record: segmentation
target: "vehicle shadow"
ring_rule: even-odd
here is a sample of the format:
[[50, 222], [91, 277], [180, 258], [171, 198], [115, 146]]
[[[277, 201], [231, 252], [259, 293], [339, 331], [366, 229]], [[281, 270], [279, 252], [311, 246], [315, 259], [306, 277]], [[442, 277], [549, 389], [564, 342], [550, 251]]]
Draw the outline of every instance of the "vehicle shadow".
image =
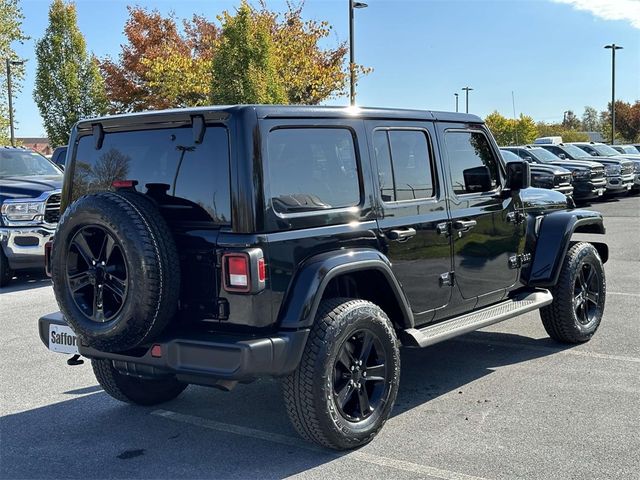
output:
[[[247, 434], [250, 428], [271, 435], [298, 439], [288, 421], [282, 401], [280, 382], [276, 380], [261, 380], [252, 384], [242, 385], [228, 393], [202, 387], [190, 387], [180, 398], [156, 408], [134, 407], [117, 402], [93, 387], [63, 392], [82, 395], [73, 399], [0, 418], [2, 436], [0, 477], [5, 478], [248, 478], [280, 478], [302, 472], [336, 460], [347, 454], [320, 450], [299, 439], [299, 445], [265, 441], [265, 436]], [[400, 390], [392, 416], [397, 416], [450, 392], [464, 392], [464, 385], [491, 374], [496, 368], [525, 362], [559, 352], [564, 348], [547, 339], [539, 340], [506, 333], [477, 332], [425, 349], [405, 349], [402, 353], [402, 372]], [[177, 421], [157, 415], [158, 409], [175, 413], [189, 421]]]
[[51, 280], [42, 270], [34, 270], [32, 271], [22, 271], [14, 277], [7, 287], [0, 288], [0, 294], [5, 293], [18, 292], [52, 285]]

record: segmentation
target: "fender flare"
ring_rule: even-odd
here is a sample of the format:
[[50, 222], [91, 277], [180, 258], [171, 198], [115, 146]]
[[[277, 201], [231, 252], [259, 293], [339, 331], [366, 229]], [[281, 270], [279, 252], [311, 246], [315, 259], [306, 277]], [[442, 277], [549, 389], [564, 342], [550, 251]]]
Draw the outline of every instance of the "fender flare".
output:
[[313, 324], [321, 299], [328, 284], [333, 278], [346, 273], [368, 270], [375, 270], [381, 272], [387, 281], [388, 287], [393, 293], [404, 318], [405, 328], [412, 328], [414, 321], [410, 306], [402, 289], [391, 269], [391, 263], [386, 256], [374, 249], [349, 249], [322, 253], [311, 257], [300, 265], [293, 277], [279, 311], [278, 318], [281, 328], [288, 329], [308, 328]]
[[[599, 212], [594, 212], [586, 210], [555, 211], [544, 216], [541, 222], [537, 237], [533, 241], [535, 245], [535, 252], [530, 267], [522, 271], [522, 282], [530, 286], [547, 287], [555, 285], [558, 279], [563, 260], [571, 244], [571, 238], [574, 233], [586, 233], [605, 234], [605, 229], [602, 216]], [[598, 251], [604, 263], [608, 260], [608, 247], [605, 243], [591, 242]], [[529, 235], [535, 235], [532, 231]]]

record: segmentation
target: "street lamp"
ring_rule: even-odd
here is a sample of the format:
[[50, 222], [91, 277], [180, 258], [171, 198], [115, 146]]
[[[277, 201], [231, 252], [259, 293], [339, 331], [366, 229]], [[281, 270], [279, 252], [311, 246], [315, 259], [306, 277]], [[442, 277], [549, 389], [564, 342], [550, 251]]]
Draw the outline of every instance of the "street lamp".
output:
[[475, 89], [472, 88], [467, 86], [467, 87], [462, 88], [461, 90], [465, 91], [466, 95], [466, 113], [470, 112], [469, 111], [469, 92]]
[[11, 60], [7, 57], [6, 62], [7, 85], [8, 95], [9, 118], [10, 128], [10, 135], [11, 145], [15, 147], [14, 121], [13, 120], [12, 92], [11, 73], [11, 66], [19, 66], [24, 64], [24, 61]]
[[349, 44], [350, 58], [349, 62], [350, 78], [350, 105], [355, 106], [355, 71], [354, 48], [354, 9], [366, 8], [368, 4], [359, 1], [349, 0]]
[[455, 99], [455, 111], [458, 112], [459, 110], [458, 106], [459, 102], [459, 95], [458, 93], [454, 93]]
[[611, 144], [613, 145], [615, 142], [615, 53], [616, 51], [624, 48], [613, 43], [612, 44], [604, 46], [605, 49], [611, 49], [612, 53], [612, 87], [611, 126]]
[[24, 64], [24, 61], [10, 60], [8, 57], [6, 60], [7, 83], [8, 97], [9, 117], [10, 129], [10, 133], [11, 145], [15, 147], [14, 121], [13, 120], [12, 92], [11, 73], [11, 66], [19, 66]]

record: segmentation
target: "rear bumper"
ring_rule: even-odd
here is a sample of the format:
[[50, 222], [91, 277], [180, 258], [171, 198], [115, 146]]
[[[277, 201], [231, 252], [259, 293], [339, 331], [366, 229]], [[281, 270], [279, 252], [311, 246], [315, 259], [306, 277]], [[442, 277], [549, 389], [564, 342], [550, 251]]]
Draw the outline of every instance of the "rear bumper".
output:
[[[297, 368], [305, 346], [309, 329], [281, 332], [268, 336], [256, 337], [222, 334], [205, 333], [159, 340], [152, 345], [160, 345], [161, 357], [151, 356], [151, 346], [141, 350], [134, 355], [102, 352], [83, 345], [79, 342], [79, 353], [88, 358], [111, 359], [118, 370], [131, 375], [146, 377], [174, 375], [180, 380], [189, 383], [212, 385], [218, 380], [250, 381], [262, 376], [280, 376], [288, 374]], [[48, 347], [49, 325], [67, 325], [60, 311], [43, 316], [39, 320], [39, 332], [42, 342]]]

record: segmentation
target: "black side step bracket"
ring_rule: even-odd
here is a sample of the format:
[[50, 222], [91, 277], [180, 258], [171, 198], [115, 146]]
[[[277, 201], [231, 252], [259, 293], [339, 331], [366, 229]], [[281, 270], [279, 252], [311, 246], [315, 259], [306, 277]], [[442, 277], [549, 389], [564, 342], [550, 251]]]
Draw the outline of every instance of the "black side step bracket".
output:
[[425, 347], [506, 320], [550, 304], [553, 298], [550, 292], [545, 288], [516, 293], [513, 297], [491, 306], [418, 329], [414, 328], [404, 330], [401, 335], [401, 339], [404, 346], [413, 347]]

